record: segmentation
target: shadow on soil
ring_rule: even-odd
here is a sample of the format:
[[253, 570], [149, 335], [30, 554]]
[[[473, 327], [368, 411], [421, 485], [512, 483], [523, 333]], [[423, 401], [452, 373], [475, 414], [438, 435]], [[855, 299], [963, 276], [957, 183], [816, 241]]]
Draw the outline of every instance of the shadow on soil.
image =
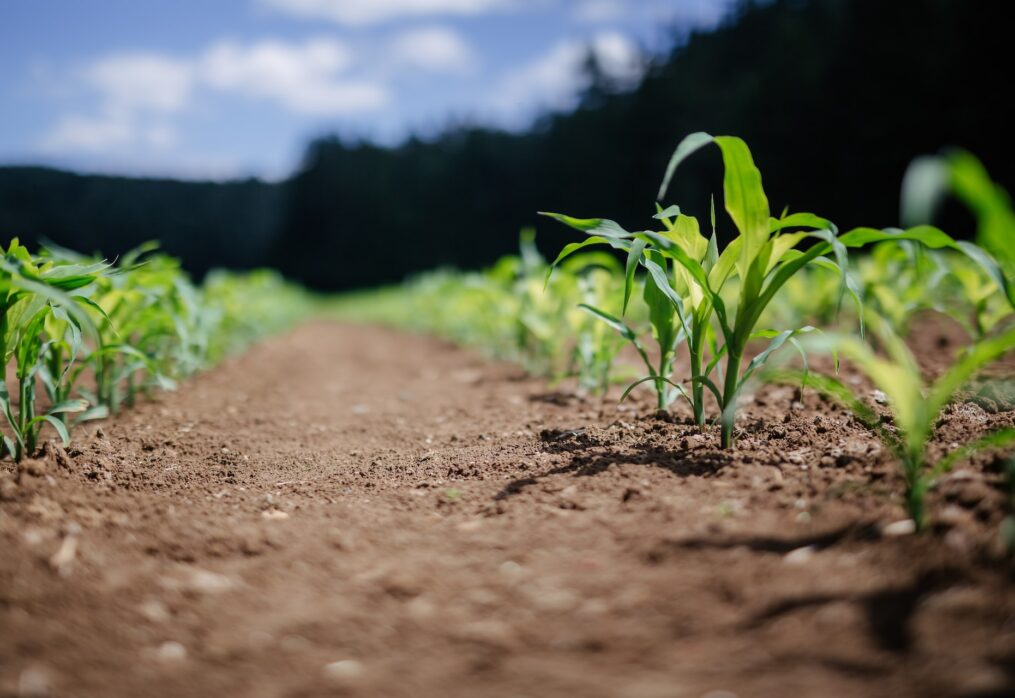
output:
[[864, 609], [872, 639], [880, 649], [901, 653], [909, 650], [913, 643], [910, 625], [910, 620], [920, 600], [929, 594], [963, 580], [963, 575], [957, 570], [945, 568], [929, 570], [921, 574], [910, 583], [899, 587], [891, 587], [860, 594], [814, 594], [785, 599], [775, 603], [755, 614], [742, 625], [745, 630], [759, 627], [790, 613], [835, 602], [845, 601], [858, 604]]
[[[493, 499], [500, 501], [521, 493], [524, 489], [554, 475], [570, 474], [576, 477], [592, 477], [605, 472], [617, 464], [635, 464], [655, 466], [669, 471], [679, 477], [715, 475], [731, 462], [731, 458], [726, 454], [715, 452], [699, 453], [685, 449], [671, 450], [648, 446], [631, 449], [610, 449], [598, 454], [576, 453], [568, 464], [551, 469], [543, 473], [514, 480], [504, 487]], [[580, 451], [602, 445], [593, 438], [587, 436], [581, 429], [562, 432], [562, 438], [551, 440], [544, 446], [544, 450], [555, 453]]]

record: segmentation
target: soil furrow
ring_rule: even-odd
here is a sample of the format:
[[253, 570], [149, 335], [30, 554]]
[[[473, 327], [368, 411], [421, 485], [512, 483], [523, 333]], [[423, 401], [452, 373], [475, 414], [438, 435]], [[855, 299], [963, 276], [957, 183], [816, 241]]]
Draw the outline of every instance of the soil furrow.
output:
[[[37, 461], [0, 467], [0, 690], [5, 695], [104, 696], [660, 696], [851, 696], [1000, 695], [1015, 689], [1015, 593], [995, 536], [1005, 496], [991, 453], [962, 468], [932, 494], [936, 530], [925, 536], [882, 534], [902, 513], [896, 468], [871, 435], [837, 407], [808, 394], [800, 410], [793, 388], [765, 386], [745, 408], [738, 451], [720, 452], [717, 433], [697, 434], [678, 408], [674, 419], [653, 417], [650, 401], [588, 400], [434, 339], [374, 328], [317, 321], [269, 340], [182, 386], [98, 426], [85, 427], [69, 451], [51, 444]], [[948, 438], [1013, 420], [966, 403], [949, 409]]]

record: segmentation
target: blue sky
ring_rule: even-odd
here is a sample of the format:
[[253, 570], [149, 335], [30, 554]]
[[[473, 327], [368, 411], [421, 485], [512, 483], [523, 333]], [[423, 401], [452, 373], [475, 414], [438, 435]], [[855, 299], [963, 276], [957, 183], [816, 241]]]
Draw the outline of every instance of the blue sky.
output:
[[520, 129], [542, 110], [568, 107], [581, 86], [576, 68], [590, 46], [619, 78], [636, 79], [641, 51], [666, 46], [672, 28], [710, 27], [720, 20], [731, 0], [87, 0], [10, 0], [0, 5], [0, 164], [41, 163], [87, 171], [191, 178], [282, 177], [294, 170], [310, 137], [331, 132], [393, 144], [411, 132], [428, 134], [463, 119]]

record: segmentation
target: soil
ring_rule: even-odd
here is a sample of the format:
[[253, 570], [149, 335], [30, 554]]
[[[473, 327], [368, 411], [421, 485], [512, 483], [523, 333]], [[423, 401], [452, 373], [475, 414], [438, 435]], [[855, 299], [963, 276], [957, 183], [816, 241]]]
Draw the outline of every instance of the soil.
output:
[[[0, 696], [562, 696], [643, 698], [761, 696], [998, 696], [1015, 694], [1015, 567], [998, 540], [998, 527], [1010, 502], [1001, 475], [1002, 454], [987, 452], [962, 465], [930, 493], [931, 531], [906, 535], [898, 466], [870, 433], [837, 406], [791, 387], [764, 386], [744, 402], [737, 451], [720, 451], [714, 428], [699, 435], [683, 406], [658, 417], [648, 391], [631, 401], [587, 399], [440, 341], [382, 329], [321, 321], [271, 339], [180, 387], [101, 424], [83, 427], [68, 451], [50, 443], [37, 460], [0, 466]], [[1015, 412], [995, 400], [952, 405], [937, 426], [935, 456], [993, 427], [1015, 424]], [[945, 353], [955, 348], [947, 332], [921, 345]]]

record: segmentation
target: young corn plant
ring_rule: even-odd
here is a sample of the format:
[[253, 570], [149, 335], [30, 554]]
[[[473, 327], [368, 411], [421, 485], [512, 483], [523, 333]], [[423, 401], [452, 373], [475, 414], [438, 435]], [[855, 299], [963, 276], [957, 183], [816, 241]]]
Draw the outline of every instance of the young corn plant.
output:
[[[605, 395], [609, 389], [615, 359], [622, 345], [622, 341], [607, 324], [600, 322], [594, 313], [587, 311], [571, 321], [571, 329], [575, 337], [569, 373], [577, 377], [580, 390], [593, 395]], [[615, 280], [621, 273], [616, 259], [606, 254], [589, 253], [570, 258], [563, 268], [567, 271], [568, 263], [575, 262], [574, 270], [580, 302], [579, 309], [608, 307], [615, 292]]]
[[[977, 220], [976, 243], [996, 258], [1007, 277], [1015, 276], [1015, 247], [1012, 243], [1015, 232], [1015, 214], [1008, 193], [991, 179], [980, 161], [966, 151], [953, 151], [942, 156], [917, 158], [909, 167], [903, 180], [901, 214], [904, 222], [909, 224], [930, 222], [941, 200], [950, 193], [969, 208]], [[927, 285], [932, 294], [951, 306], [958, 306], [959, 313], [952, 313], [956, 319], [963, 323], [974, 337], [983, 337], [1010, 313], [1010, 306], [1002, 295], [996, 293], [997, 285], [994, 278], [962, 258], [950, 256], [943, 261], [951, 284]]]
[[[62, 341], [62, 336], [47, 334], [56, 327], [79, 336], [83, 333], [95, 338], [97, 333], [85, 309], [92, 305], [91, 300], [74, 292], [94, 283], [109, 268], [104, 262], [89, 265], [57, 264], [47, 260], [37, 260], [14, 239], [0, 258], [0, 354], [5, 368], [14, 360], [17, 400], [12, 399], [5, 380], [0, 381], [0, 406], [11, 432], [3, 435], [2, 448], [17, 461], [35, 451], [43, 424], [51, 424], [66, 445], [70, 440], [66, 414], [88, 410], [88, 401], [71, 397], [55, 383], [50, 398], [56, 397], [40, 415], [37, 408], [36, 381], [53, 345]], [[56, 382], [63, 381], [67, 375], [67, 369], [56, 371]], [[75, 359], [71, 354], [68, 364]]]
[[[680, 395], [687, 396], [682, 386], [671, 380], [672, 368], [677, 348], [687, 335], [678, 325], [673, 305], [653, 277], [645, 277], [641, 296], [646, 308], [651, 336], [656, 346], [650, 351], [638, 332], [620, 317], [600, 307], [582, 302], [579, 307], [614, 330], [635, 349], [646, 368], [648, 376], [632, 383], [624, 393], [625, 398], [635, 386], [649, 381], [655, 390], [657, 399], [657, 409], [664, 410]], [[578, 219], [557, 213], [539, 212], [589, 235], [586, 240], [565, 246], [546, 273], [544, 287], [549, 286], [554, 271], [571, 255], [588, 246], [606, 244], [618, 250], [626, 251], [626, 258], [621, 315], [625, 315], [636, 286], [635, 274], [647, 247], [647, 242], [637, 239], [614, 222], [606, 219]], [[665, 265], [663, 258], [657, 255], [657, 261]]]
[[899, 460], [906, 484], [905, 507], [918, 529], [925, 526], [925, 498], [928, 491], [942, 474], [947, 472], [958, 462], [986, 448], [1001, 447], [1015, 442], [1015, 428], [997, 430], [954, 450], [932, 465], [928, 461], [927, 452], [935, 424], [942, 410], [977, 371], [1015, 347], [1015, 327], [981, 340], [968, 347], [952, 366], [933, 383], [926, 383], [911, 352], [882, 319], [872, 323], [886, 355], [880, 355], [856, 336], [826, 335], [809, 342], [814, 349], [837, 352], [862, 371], [887, 398], [892, 415], [893, 427], [885, 427], [870, 407], [865, 404], [839, 379], [815, 374], [805, 375], [783, 371], [773, 373], [773, 378], [799, 380], [847, 406], [878, 435]]
[[918, 157], [908, 168], [903, 181], [901, 211], [903, 222], [908, 225], [927, 223], [932, 219], [935, 210], [943, 198], [950, 193], [966, 205], [977, 217], [976, 243], [997, 258], [1009, 276], [1015, 273], [1015, 248], [1012, 244], [1012, 237], [1015, 233], [1015, 214], [1009, 194], [991, 179], [981, 162], [969, 152], [958, 150], [939, 156]]
[[[938, 229], [923, 225], [905, 231], [858, 228], [838, 237], [833, 223], [812, 213], [796, 213], [773, 219], [759, 173], [746, 144], [740, 138], [696, 133], [685, 138], [678, 146], [669, 163], [658, 197], [662, 199], [677, 168], [686, 158], [706, 145], [715, 144], [721, 150], [724, 166], [724, 204], [739, 234], [720, 255], [716, 253], [715, 232], [709, 241], [702, 236], [697, 220], [672, 206], [658, 213], [667, 230], [630, 233], [607, 219], [577, 219], [557, 214], [546, 214], [590, 236], [586, 240], [565, 246], [557, 261], [587, 245], [605, 244], [628, 253], [625, 306], [638, 264], [647, 270], [647, 281], [670, 303], [679, 323], [681, 337], [687, 339], [690, 355], [692, 392], [680, 391], [692, 404], [697, 424], [704, 422], [703, 386], [715, 397], [720, 409], [721, 443], [724, 449], [733, 447], [737, 400], [744, 385], [773, 352], [800, 334], [812, 331], [811, 326], [785, 330], [757, 329], [762, 314], [786, 282], [812, 263], [835, 271], [841, 278], [839, 302], [847, 291], [859, 302], [858, 288], [846, 271], [847, 249], [885, 241], [913, 240], [931, 248], [951, 247], [965, 253], [986, 268], [1011, 301], [1015, 294], [997, 265], [980, 247], [955, 241]], [[744, 365], [749, 341], [768, 338], [768, 346]], [[733, 305], [728, 305], [723, 291], [734, 278], [737, 285]], [[662, 371], [643, 380], [676, 385]], [[718, 367], [721, 371], [720, 387], [710, 374]], [[813, 242], [806, 250], [795, 249], [803, 241]], [[710, 358], [705, 363], [705, 347], [710, 348]], [[712, 331], [718, 339], [709, 346]]]
[[[697, 218], [682, 214], [677, 206], [660, 209], [655, 217], [662, 222], [665, 230], [629, 233], [613, 222], [600, 219], [581, 220], [555, 214], [549, 215], [591, 236], [584, 241], [566, 246], [557, 261], [586, 245], [607, 243], [628, 253], [625, 301], [629, 296], [637, 265], [646, 268], [646, 299], [652, 314], [671, 318], [672, 334], [661, 336], [687, 342], [690, 362], [689, 391], [668, 377], [677, 340], [661, 348], [660, 354], [669, 360], [640, 382], [667, 383], [690, 402], [697, 425], [705, 425], [705, 390], [709, 391], [719, 403], [722, 447], [732, 447], [736, 402], [742, 387], [770, 354], [811, 327], [778, 332], [756, 329], [762, 312], [786, 280], [809, 263], [821, 264], [840, 273], [846, 249], [836, 242], [834, 225], [814, 214], [798, 213], [778, 219], [771, 218], [760, 175], [743, 140], [733, 137], [715, 137], [701, 133], [687, 137], [678, 147], [670, 163], [658, 197], [662, 198], [678, 165], [688, 156], [710, 142], [720, 146], [725, 167], [724, 188], [726, 208], [740, 235], [719, 254], [713, 212], [711, 237], [702, 236]], [[820, 254], [802, 254], [792, 248], [806, 237], [815, 237], [827, 244], [820, 252], [835, 251], [838, 263]], [[742, 368], [749, 340], [769, 339], [769, 346]], [[725, 297], [736, 278], [739, 282], [735, 311], [728, 310]], [[631, 340], [625, 324], [615, 318], [604, 318], [612, 322]], [[722, 389], [711, 376], [722, 371]], [[810, 230], [799, 232], [785, 232], [793, 228]]]

